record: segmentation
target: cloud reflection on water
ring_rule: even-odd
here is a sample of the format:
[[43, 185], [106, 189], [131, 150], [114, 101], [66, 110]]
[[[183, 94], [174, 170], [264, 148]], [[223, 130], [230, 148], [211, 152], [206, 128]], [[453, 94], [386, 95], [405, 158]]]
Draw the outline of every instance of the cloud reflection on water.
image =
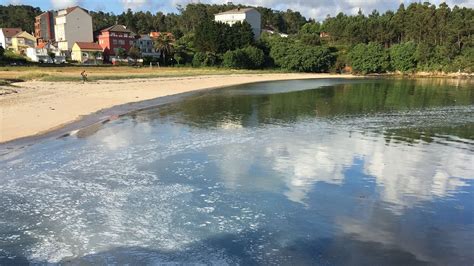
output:
[[[331, 106], [332, 90], [321, 93], [296, 92], [290, 105], [286, 104], [287, 95], [279, 95], [269, 98], [234, 98], [226, 100], [234, 106], [237, 113], [229, 112], [218, 96], [208, 105], [185, 103], [176, 106], [179, 112], [143, 111], [61, 140], [52, 140], [27, 149], [25, 153], [6, 157], [0, 168], [7, 175], [0, 177], [0, 211], [5, 214], [5, 222], [0, 224], [0, 249], [14, 247], [23, 255], [34, 261], [58, 262], [70, 256], [79, 257], [120, 247], [150, 247], [155, 250], [183, 252], [191, 245], [201, 257], [222, 257], [225, 246], [215, 248], [201, 247], [203, 239], [213, 239], [228, 233], [241, 239], [242, 235], [258, 232], [258, 239], [244, 239], [245, 250], [253, 259], [268, 262], [285, 254], [305, 255], [300, 244], [311, 239], [316, 242], [330, 239], [327, 249], [346, 250], [346, 242], [352, 245], [347, 252], [351, 255], [366, 256], [358, 252], [362, 242], [412, 254], [422, 261], [436, 262], [439, 257], [450, 263], [452, 254], [468, 254], [466, 244], [474, 231], [462, 208], [470, 210], [469, 200], [459, 200], [473, 182], [474, 159], [471, 141], [465, 137], [470, 127], [458, 134], [457, 127], [471, 124], [472, 107], [461, 106], [457, 109], [440, 110], [445, 100], [439, 91], [434, 109], [416, 111], [414, 118], [407, 115], [411, 109], [401, 114], [380, 112], [372, 115], [374, 108], [381, 108], [379, 96], [368, 105], [362, 95], [349, 105], [356, 91], [343, 87], [336, 90], [339, 100]], [[439, 124], [441, 114], [451, 128], [440, 135], [435, 127], [430, 138], [419, 137], [417, 132]], [[344, 112], [353, 116], [332, 116], [331, 111], [352, 106]], [[315, 116], [314, 102], [323, 107], [319, 113], [326, 110], [325, 117]], [[376, 85], [366, 92], [385, 96]], [[454, 214], [461, 216], [446, 223], [442, 216]], [[412, 99], [405, 86], [401, 86], [403, 99]], [[277, 123], [266, 123], [268, 116], [279, 119]], [[470, 93], [462, 91], [454, 96], [461, 98]], [[300, 107], [301, 99], [307, 99], [306, 106]], [[208, 124], [195, 123], [206, 119]], [[430, 94], [422, 90], [418, 95]], [[460, 101], [448, 100], [446, 104]], [[359, 110], [369, 110], [367, 115]], [[401, 128], [408, 132], [396, 132]]]
[[[266, 132], [260, 131], [259, 136], [249, 143], [245, 149], [237, 149], [233, 147], [226, 149], [219, 149], [223, 154], [223, 162], [219, 159], [215, 162], [220, 168], [222, 173], [221, 177], [229, 187], [234, 188], [240, 179], [252, 174], [252, 166], [257, 158], [266, 158], [265, 164], [279, 175], [273, 182], [283, 182], [287, 188], [284, 194], [292, 201], [304, 203], [308, 193], [312, 190], [312, 186], [320, 182], [339, 185], [345, 182], [347, 169], [353, 166], [354, 162], [358, 159], [362, 160], [363, 172], [367, 175], [372, 176], [378, 187], [381, 199], [391, 205], [393, 211], [399, 213], [405, 208], [410, 208], [421, 202], [431, 200], [436, 197], [446, 197], [455, 192], [459, 187], [466, 186], [466, 179], [472, 179], [474, 160], [468, 144], [460, 144], [465, 150], [450, 146], [436, 143], [429, 144], [421, 142], [408, 145], [401, 143], [388, 143], [383, 136], [375, 134], [365, 134], [355, 131], [350, 133], [341, 129], [328, 129], [320, 131], [306, 132], [300, 132], [297, 125], [296, 129], [274, 128], [270, 129]], [[240, 183], [254, 189], [255, 183], [264, 182], [260, 180], [255, 180], [251, 183]], [[300, 126], [306, 131], [311, 125]], [[257, 178], [267, 179], [267, 176], [253, 176]], [[274, 183], [273, 188], [280, 186]], [[224, 158], [233, 158], [228, 161]]]

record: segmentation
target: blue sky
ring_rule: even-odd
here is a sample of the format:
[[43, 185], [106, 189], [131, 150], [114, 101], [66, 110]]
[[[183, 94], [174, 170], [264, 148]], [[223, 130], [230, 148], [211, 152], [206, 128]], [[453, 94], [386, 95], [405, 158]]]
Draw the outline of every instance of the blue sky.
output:
[[[80, 5], [87, 9], [96, 11], [100, 10], [109, 12], [120, 13], [128, 8], [135, 10], [149, 10], [153, 12], [161, 11], [166, 13], [171, 12], [176, 12], [176, 5], [185, 5], [191, 2], [211, 3], [222, 4], [231, 1], [236, 4], [239, 3], [243, 4], [264, 6], [276, 9], [284, 10], [289, 9], [299, 11], [308, 17], [316, 18], [318, 20], [323, 20], [327, 14], [335, 15], [340, 11], [353, 14], [360, 8], [366, 13], [370, 13], [374, 8], [382, 12], [389, 9], [394, 10], [402, 3], [408, 4], [417, 0], [315, 0], [219, 0], [0, 0], [0, 4], [26, 4], [34, 6], [38, 6], [45, 10], [48, 9], [57, 9], [69, 6]], [[457, 5], [474, 8], [474, 0], [445, 0], [451, 6]], [[431, 3], [436, 4], [443, 2], [442, 0], [432, 0]]]

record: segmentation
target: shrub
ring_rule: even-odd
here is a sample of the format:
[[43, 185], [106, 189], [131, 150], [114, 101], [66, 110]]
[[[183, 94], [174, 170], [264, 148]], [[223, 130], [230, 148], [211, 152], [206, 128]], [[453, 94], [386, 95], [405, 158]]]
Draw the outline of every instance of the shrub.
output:
[[274, 60], [275, 64], [289, 70], [292, 70], [304, 72], [327, 72], [334, 65], [336, 58], [329, 48], [322, 46], [312, 46], [299, 43], [291, 43], [284, 41], [278, 41], [272, 44], [270, 54]]
[[254, 69], [262, 67], [265, 62], [265, 56], [262, 50], [252, 46], [247, 47], [242, 49], [238, 49], [233, 51], [228, 51], [224, 54], [223, 61], [223, 65], [226, 67], [235, 68], [239, 68]]
[[224, 54], [223, 59], [223, 64], [225, 67], [234, 68], [246, 68], [247, 64], [247, 59], [245, 54], [242, 50], [242, 49], [232, 51], [228, 51]]
[[217, 65], [218, 59], [217, 55], [213, 53], [209, 52], [203, 53], [205, 52], [196, 52], [194, 56], [192, 61], [192, 65], [195, 67], [200, 67], [213, 66]]
[[247, 67], [252, 69], [259, 68], [263, 66], [265, 62], [265, 57], [264, 52], [260, 49], [252, 46], [248, 46], [248, 47], [242, 49], [245, 54], [247, 57], [248, 64]]
[[389, 58], [388, 54], [385, 50], [382, 45], [372, 42], [368, 44], [359, 44], [353, 47], [349, 54], [349, 57], [354, 71], [365, 74], [370, 73], [378, 73], [385, 72], [389, 67]]
[[395, 45], [390, 48], [390, 56], [391, 64], [394, 68], [396, 70], [403, 72], [411, 71], [415, 69], [417, 65], [416, 55], [417, 53], [417, 47], [415, 43], [411, 42], [404, 43]]
[[461, 54], [454, 58], [454, 59], [448, 70], [454, 72], [458, 71], [470, 73], [474, 72], [474, 47], [468, 47], [470, 48], [465, 48], [463, 52]]

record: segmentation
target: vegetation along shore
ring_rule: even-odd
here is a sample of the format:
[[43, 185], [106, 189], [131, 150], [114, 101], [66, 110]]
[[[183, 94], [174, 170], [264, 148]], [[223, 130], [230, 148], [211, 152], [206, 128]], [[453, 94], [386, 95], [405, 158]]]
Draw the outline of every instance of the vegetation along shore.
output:
[[[473, 8], [443, 5], [438, 6], [425, 2], [399, 6], [398, 10], [381, 13], [375, 10], [367, 15], [361, 12], [355, 15], [339, 14], [321, 19], [308, 19], [296, 10], [279, 11], [264, 7], [255, 7], [261, 16], [261, 36], [255, 36], [255, 29], [245, 21], [230, 25], [217, 21], [215, 15], [245, 8], [246, 6], [230, 4], [217, 5], [199, 4], [189, 4], [180, 8], [177, 13], [169, 13], [133, 12], [129, 10], [120, 14], [89, 11], [92, 21], [93, 32], [99, 32], [115, 24], [123, 25], [126, 29], [140, 36], [146, 35], [155, 36], [153, 46], [159, 54], [158, 58], [146, 56], [140, 49], [119, 50], [117, 56], [128, 57], [132, 60], [142, 60], [143, 64], [157, 63], [163, 66], [218, 67], [237, 69], [282, 69], [287, 71], [310, 72], [349, 72], [365, 74], [372, 73], [410, 73], [419, 72], [442, 73], [472, 73], [474, 68]], [[28, 32], [34, 32], [35, 17], [44, 12], [34, 6], [0, 6], [0, 27], [21, 27]], [[1, 56], [4, 65], [10, 61], [19, 60], [20, 56], [7, 49]]]

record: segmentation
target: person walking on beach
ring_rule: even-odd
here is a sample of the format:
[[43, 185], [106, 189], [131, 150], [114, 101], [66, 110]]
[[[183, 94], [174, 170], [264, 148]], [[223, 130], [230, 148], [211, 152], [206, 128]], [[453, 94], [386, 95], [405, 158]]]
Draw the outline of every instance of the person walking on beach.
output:
[[81, 73], [83, 83], [85, 83], [87, 80], [87, 74], [85, 70], [84, 69]]

